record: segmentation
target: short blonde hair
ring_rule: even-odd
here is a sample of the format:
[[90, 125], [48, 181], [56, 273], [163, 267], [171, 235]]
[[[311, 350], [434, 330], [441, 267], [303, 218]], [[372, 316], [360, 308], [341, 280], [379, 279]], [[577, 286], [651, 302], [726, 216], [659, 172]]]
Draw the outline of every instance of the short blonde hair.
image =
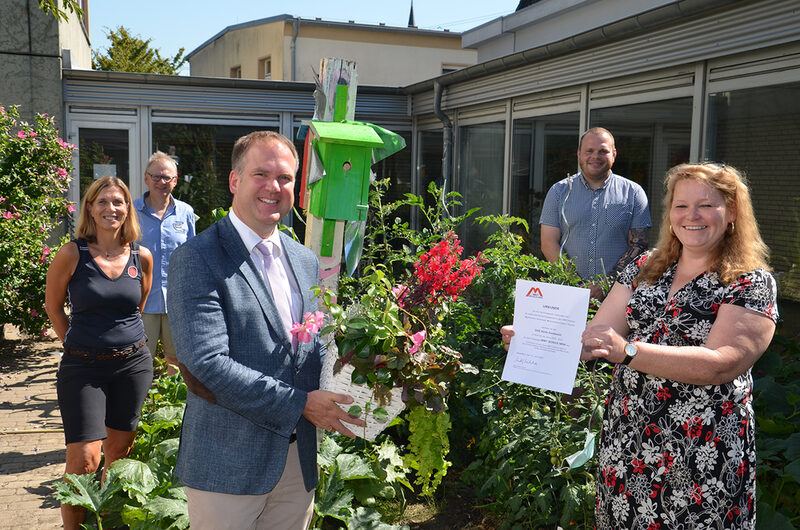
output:
[[135, 208], [133, 207], [131, 194], [124, 181], [116, 177], [106, 176], [94, 181], [84, 195], [81, 205], [81, 209], [76, 231], [76, 236], [90, 242], [95, 242], [97, 234], [95, 223], [86, 204], [93, 204], [101, 192], [106, 188], [115, 187], [122, 191], [127, 208], [127, 214], [120, 233], [120, 243], [124, 245], [141, 239], [141, 233]]
[[743, 274], [758, 268], [769, 270], [767, 262], [769, 250], [760, 235], [749, 192], [744, 175], [734, 167], [710, 162], [697, 164], [682, 164], [674, 167], [667, 172], [665, 179], [667, 193], [664, 198], [664, 207], [658, 243], [637, 277], [637, 281], [643, 281], [652, 285], [680, 256], [682, 245], [671, 229], [669, 217], [676, 184], [681, 181], [690, 179], [707, 185], [721, 194], [728, 209], [736, 211], [735, 222], [728, 227], [722, 240], [711, 257], [711, 270], [716, 271], [721, 282], [727, 285]]
[[159, 162], [166, 162], [172, 164], [177, 173], [177, 163], [175, 159], [169, 155], [159, 150], [157, 150], [150, 156], [146, 165], [145, 171], [148, 172], [150, 168], [154, 163]]

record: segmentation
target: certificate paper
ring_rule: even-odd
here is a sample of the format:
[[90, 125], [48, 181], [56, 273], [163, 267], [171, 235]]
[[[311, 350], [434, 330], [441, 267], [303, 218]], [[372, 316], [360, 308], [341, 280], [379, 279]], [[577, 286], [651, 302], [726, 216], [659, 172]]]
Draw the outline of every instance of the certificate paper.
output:
[[514, 331], [502, 375], [503, 380], [568, 394], [572, 393], [581, 350], [581, 335], [586, 326], [590, 293], [589, 289], [517, 279], [514, 318]]

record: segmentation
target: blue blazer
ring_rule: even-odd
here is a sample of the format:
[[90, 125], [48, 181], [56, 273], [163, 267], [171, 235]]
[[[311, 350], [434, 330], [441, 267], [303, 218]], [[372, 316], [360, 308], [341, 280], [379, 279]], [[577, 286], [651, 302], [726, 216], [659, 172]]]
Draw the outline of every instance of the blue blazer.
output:
[[[225, 217], [175, 250], [169, 264], [167, 304], [169, 320], [179, 360], [217, 399], [213, 404], [190, 392], [187, 401], [175, 474], [183, 484], [196, 489], [231, 494], [261, 494], [272, 491], [284, 469], [291, 434], [295, 429], [305, 487], [310, 492], [318, 482], [316, 428], [301, 415], [309, 392], [318, 389], [323, 352], [318, 336], [308, 343], [300, 343], [296, 353], [292, 352], [290, 337], [282, 323], [269, 288], [229, 218]], [[314, 253], [282, 233], [281, 240], [287, 258], [303, 297], [302, 315], [317, 308], [311, 287], [318, 284], [318, 260]]]

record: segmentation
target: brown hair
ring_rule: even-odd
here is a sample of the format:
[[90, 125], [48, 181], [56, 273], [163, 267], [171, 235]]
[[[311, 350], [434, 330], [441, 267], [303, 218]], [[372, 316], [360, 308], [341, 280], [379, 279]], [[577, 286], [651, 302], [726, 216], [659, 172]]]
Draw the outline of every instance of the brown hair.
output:
[[582, 144], [583, 140], [587, 135], [591, 135], [600, 136], [607, 135], [611, 140], [611, 144], [612, 149], [615, 149], [615, 141], [614, 137], [611, 132], [604, 128], [600, 127], [592, 127], [580, 135], [578, 149], [580, 151]]
[[140, 239], [141, 233], [135, 208], [133, 207], [130, 191], [124, 182], [117, 177], [107, 176], [94, 181], [85, 194], [82, 201], [80, 214], [75, 235], [90, 242], [96, 241], [96, 227], [95, 222], [89, 212], [88, 204], [93, 204], [101, 192], [106, 188], [115, 187], [122, 191], [127, 208], [127, 214], [120, 233], [120, 243], [124, 245]]
[[743, 274], [757, 268], [769, 269], [767, 262], [769, 250], [760, 235], [745, 177], [737, 169], [723, 164], [709, 163], [683, 164], [674, 167], [667, 172], [665, 182], [667, 193], [664, 198], [664, 208], [658, 243], [636, 279], [652, 285], [680, 256], [682, 245], [672, 231], [669, 217], [676, 184], [683, 180], [692, 179], [707, 185], [716, 190], [722, 195], [727, 208], [736, 212], [735, 222], [729, 226], [710, 261], [712, 270], [717, 272], [720, 280], [723, 284], [728, 284]]
[[240, 174], [244, 161], [245, 155], [252, 145], [259, 142], [279, 141], [289, 148], [293, 156], [295, 163], [295, 172], [297, 172], [299, 165], [299, 159], [297, 151], [292, 141], [283, 135], [274, 131], [254, 131], [245, 136], [239, 138], [234, 145], [231, 160], [231, 166], [234, 171]]

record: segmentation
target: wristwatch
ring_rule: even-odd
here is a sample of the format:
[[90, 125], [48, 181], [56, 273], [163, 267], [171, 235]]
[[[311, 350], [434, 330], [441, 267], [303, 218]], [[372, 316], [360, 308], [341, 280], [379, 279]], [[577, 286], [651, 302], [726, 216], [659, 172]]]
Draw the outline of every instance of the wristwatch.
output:
[[633, 342], [628, 342], [624, 348], [625, 357], [621, 364], [628, 365], [638, 353], [638, 349], [637, 345]]

